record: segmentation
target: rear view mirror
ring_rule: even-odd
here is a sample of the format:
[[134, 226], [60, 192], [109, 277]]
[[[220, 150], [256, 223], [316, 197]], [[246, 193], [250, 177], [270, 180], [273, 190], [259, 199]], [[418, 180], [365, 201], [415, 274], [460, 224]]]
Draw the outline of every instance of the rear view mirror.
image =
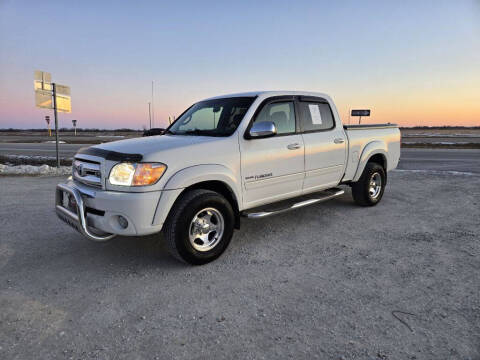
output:
[[249, 132], [249, 138], [264, 138], [273, 136], [277, 134], [277, 130], [275, 125], [273, 122], [269, 121], [264, 121], [260, 122], [255, 122], [251, 128]]

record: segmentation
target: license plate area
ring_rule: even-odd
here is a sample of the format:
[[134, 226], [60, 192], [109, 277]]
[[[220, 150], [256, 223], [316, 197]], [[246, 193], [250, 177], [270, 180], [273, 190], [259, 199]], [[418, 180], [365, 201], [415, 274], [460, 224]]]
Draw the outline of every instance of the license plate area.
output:
[[89, 239], [93, 241], [100, 242], [106, 241], [116, 236], [115, 234], [105, 233], [98, 234], [93, 230], [89, 229], [86, 218], [85, 207], [82, 196], [78, 190], [69, 186], [68, 184], [58, 184], [56, 190], [56, 213], [59, 218], [77, 230]]
[[61, 201], [60, 205], [71, 212], [78, 215], [77, 208], [77, 204], [75, 199], [73, 195], [70, 193], [66, 191], [61, 191]]

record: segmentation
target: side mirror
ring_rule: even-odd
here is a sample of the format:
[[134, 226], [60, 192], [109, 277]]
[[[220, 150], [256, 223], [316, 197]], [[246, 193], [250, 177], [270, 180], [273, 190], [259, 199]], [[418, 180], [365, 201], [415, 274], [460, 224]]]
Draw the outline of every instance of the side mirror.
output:
[[277, 134], [277, 130], [275, 125], [273, 122], [269, 121], [265, 121], [261, 122], [255, 122], [251, 128], [249, 132], [249, 138], [253, 139], [256, 138], [264, 138], [273, 136]]

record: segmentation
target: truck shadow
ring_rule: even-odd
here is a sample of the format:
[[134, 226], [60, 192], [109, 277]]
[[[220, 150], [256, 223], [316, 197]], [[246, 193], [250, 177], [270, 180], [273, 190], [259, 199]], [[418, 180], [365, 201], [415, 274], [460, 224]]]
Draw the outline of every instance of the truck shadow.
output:
[[[12, 251], [12, 258], [6, 261], [19, 265], [24, 264], [27, 269], [37, 263], [39, 271], [56, 272], [61, 268], [67, 273], [71, 271], [78, 273], [113, 273], [121, 271], [139, 272], [151, 270], [155, 271], [183, 269], [192, 267], [175, 259], [168, 252], [162, 233], [139, 237], [124, 237], [118, 236], [107, 242], [97, 243], [86, 240], [83, 236], [75, 232], [65, 225], [60, 225], [55, 234], [46, 229], [39, 234], [25, 233], [21, 234], [22, 241], [9, 242]], [[357, 207], [353, 202], [349, 193], [333, 200], [262, 219], [242, 219], [241, 229], [235, 233], [227, 253], [251, 246], [253, 242], [268, 242], [283, 232], [295, 227], [318, 227], [318, 231], [322, 231], [337, 213], [341, 213], [345, 210]], [[28, 243], [28, 251], [23, 247]], [[222, 261], [223, 256], [215, 262]]]
[[182, 263], [171, 257], [164, 243], [163, 235], [160, 233], [147, 236], [135, 237], [124, 237], [118, 236], [105, 243], [92, 243], [87, 240], [87, 244], [83, 243], [88, 249], [95, 252], [94, 256], [109, 262], [117, 266], [137, 266], [145, 268], [153, 267], [173, 268], [185, 266]]
[[[164, 240], [163, 233], [137, 237], [116, 237], [106, 243], [96, 243], [85, 240], [81, 235], [77, 235], [80, 239], [71, 240], [71, 246], [75, 247], [79, 252], [94, 258], [101, 263], [106, 262], [118, 267], [127, 266], [133, 266], [147, 268], [158, 268], [170, 269], [190, 267], [190, 265], [181, 262], [173, 258], [169, 253]], [[231, 246], [248, 246], [248, 242], [255, 241], [256, 237], [260, 239], [268, 235], [269, 229], [274, 228], [280, 229], [284, 226], [292, 226], [307, 222], [309, 217], [314, 216], [330, 221], [332, 212], [358, 207], [352, 200], [349, 190], [342, 196], [324, 203], [317, 204], [294, 210], [262, 219], [242, 219], [241, 229], [235, 232]], [[244, 234], [249, 240], [244, 242]], [[259, 225], [264, 230], [258, 229]]]

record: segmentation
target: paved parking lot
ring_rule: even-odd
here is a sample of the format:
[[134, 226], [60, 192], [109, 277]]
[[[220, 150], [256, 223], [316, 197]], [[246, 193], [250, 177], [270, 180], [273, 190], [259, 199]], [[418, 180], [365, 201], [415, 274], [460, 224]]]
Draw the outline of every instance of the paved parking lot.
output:
[[339, 199], [265, 219], [244, 221], [225, 254], [215, 262], [201, 267], [190, 267], [171, 259], [162, 245], [161, 237], [121, 238], [102, 244], [88, 242], [56, 218], [53, 211], [54, 187], [62, 178], [0, 177], [0, 359], [210, 359], [231, 358], [254, 359], [480, 359], [480, 176], [401, 171], [391, 173], [382, 203], [372, 209], [354, 206], [349, 192]]

